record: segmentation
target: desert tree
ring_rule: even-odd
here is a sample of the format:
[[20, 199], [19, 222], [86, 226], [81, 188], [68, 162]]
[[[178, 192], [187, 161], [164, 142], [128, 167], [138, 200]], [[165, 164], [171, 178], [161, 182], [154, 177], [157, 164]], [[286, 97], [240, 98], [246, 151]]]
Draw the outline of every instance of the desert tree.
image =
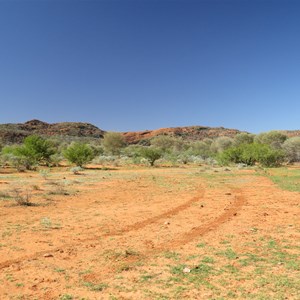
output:
[[161, 158], [163, 154], [161, 149], [150, 146], [151, 147], [144, 147], [140, 149], [139, 155], [144, 158], [148, 160], [151, 166], [154, 166], [155, 161], [156, 161]]
[[45, 163], [48, 165], [51, 161], [51, 156], [55, 153], [55, 149], [51, 142], [39, 136], [35, 135], [30, 136], [26, 137], [22, 145], [16, 145], [3, 147], [2, 154], [7, 156], [12, 163], [17, 169], [21, 169], [23, 165], [23, 167], [28, 170], [34, 168], [36, 165]]
[[95, 154], [92, 148], [87, 144], [82, 143], [78, 142], [73, 142], [63, 153], [64, 157], [70, 162], [75, 164], [75, 165], [79, 167], [83, 167], [88, 162], [92, 161], [95, 156]]
[[121, 149], [125, 147], [126, 143], [125, 142], [124, 136], [120, 133], [114, 132], [106, 132], [102, 141], [102, 144], [105, 151], [106, 152], [113, 155], [120, 155], [121, 151]]
[[288, 139], [283, 143], [282, 147], [285, 153], [286, 157], [289, 162], [299, 162], [300, 160], [300, 137], [293, 137]]

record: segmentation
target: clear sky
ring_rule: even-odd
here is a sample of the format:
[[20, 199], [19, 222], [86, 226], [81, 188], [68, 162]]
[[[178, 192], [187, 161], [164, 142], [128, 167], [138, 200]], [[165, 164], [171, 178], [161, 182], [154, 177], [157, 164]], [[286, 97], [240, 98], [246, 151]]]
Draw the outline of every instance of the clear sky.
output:
[[300, 1], [226, 0], [102, 0], [38, 0], [34, 1], [18, 0], [0, 0], [0, 123], [22, 122], [35, 118], [48, 122], [73, 121], [90, 122], [105, 130], [126, 131], [193, 125], [220, 126], [256, 132], [278, 129], [300, 129]]

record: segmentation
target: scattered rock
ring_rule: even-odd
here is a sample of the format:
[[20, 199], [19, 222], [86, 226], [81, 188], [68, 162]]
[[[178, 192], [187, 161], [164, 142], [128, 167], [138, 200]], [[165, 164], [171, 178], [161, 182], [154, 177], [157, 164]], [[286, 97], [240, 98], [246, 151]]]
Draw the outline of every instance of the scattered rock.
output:
[[47, 253], [43, 255], [45, 258], [53, 257], [54, 256], [50, 253]]
[[169, 221], [165, 221], [164, 224], [165, 225], [170, 225], [170, 222]]

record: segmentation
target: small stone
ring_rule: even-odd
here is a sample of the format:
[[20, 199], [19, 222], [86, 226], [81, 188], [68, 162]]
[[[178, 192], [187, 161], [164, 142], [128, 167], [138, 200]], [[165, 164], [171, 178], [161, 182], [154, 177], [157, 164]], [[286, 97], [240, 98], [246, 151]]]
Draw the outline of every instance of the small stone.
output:
[[170, 222], [169, 221], [165, 221], [164, 224], [165, 225], [170, 225]]
[[45, 258], [53, 257], [54, 256], [50, 253], [47, 253], [43, 255]]
[[183, 270], [183, 273], [189, 273], [192, 271], [187, 267], [186, 266]]

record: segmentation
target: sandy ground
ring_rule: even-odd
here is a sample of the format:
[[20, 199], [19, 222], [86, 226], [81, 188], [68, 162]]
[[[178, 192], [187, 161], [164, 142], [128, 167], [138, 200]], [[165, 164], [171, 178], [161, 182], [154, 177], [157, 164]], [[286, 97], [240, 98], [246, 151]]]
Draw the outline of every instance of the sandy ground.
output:
[[[259, 265], [268, 269], [262, 274], [257, 274], [258, 263], [254, 262], [242, 267], [241, 260], [251, 253], [258, 253], [266, 259], [274, 249], [264, 245], [289, 244], [289, 255], [300, 255], [300, 194], [281, 190], [266, 177], [257, 174], [251, 170], [230, 171], [208, 170], [198, 168], [170, 168], [101, 170], [93, 169], [84, 171], [82, 175], [74, 175], [65, 170], [53, 170], [42, 178], [41, 174], [34, 172], [19, 174], [7, 171], [0, 174], [0, 190], [3, 199], [0, 203], [0, 299], [205, 299], [254, 298], [266, 295], [273, 299], [300, 299], [297, 289], [300, 279], [298, 267], [286, 270], [280, 263], [272, 264], [273, 255], [269, 264]], [[208, 274], [210, 284], [195, 284], [196, 277], [184, 277], [186, 272], [197, 269], [196, 260], [214, 256], [219, 267], [214, 267], [215, 272]], [[287, 293], [285, 287], [268, 289], [259, 284], [261, 279], [273, 274], [290, 276], [294, 287]], [[33, 206], [18, 206], [12, 198], [19, 187], [23, 195], [29, 194]], [[238, 254], [228, 262], [230, 255], [228, 248]], [[240, 268], [239, 277], [232, 272]], [[176, 264], [182, 274], [176, 275]], [[269, 283], [270, 287], [277, 284]]]

